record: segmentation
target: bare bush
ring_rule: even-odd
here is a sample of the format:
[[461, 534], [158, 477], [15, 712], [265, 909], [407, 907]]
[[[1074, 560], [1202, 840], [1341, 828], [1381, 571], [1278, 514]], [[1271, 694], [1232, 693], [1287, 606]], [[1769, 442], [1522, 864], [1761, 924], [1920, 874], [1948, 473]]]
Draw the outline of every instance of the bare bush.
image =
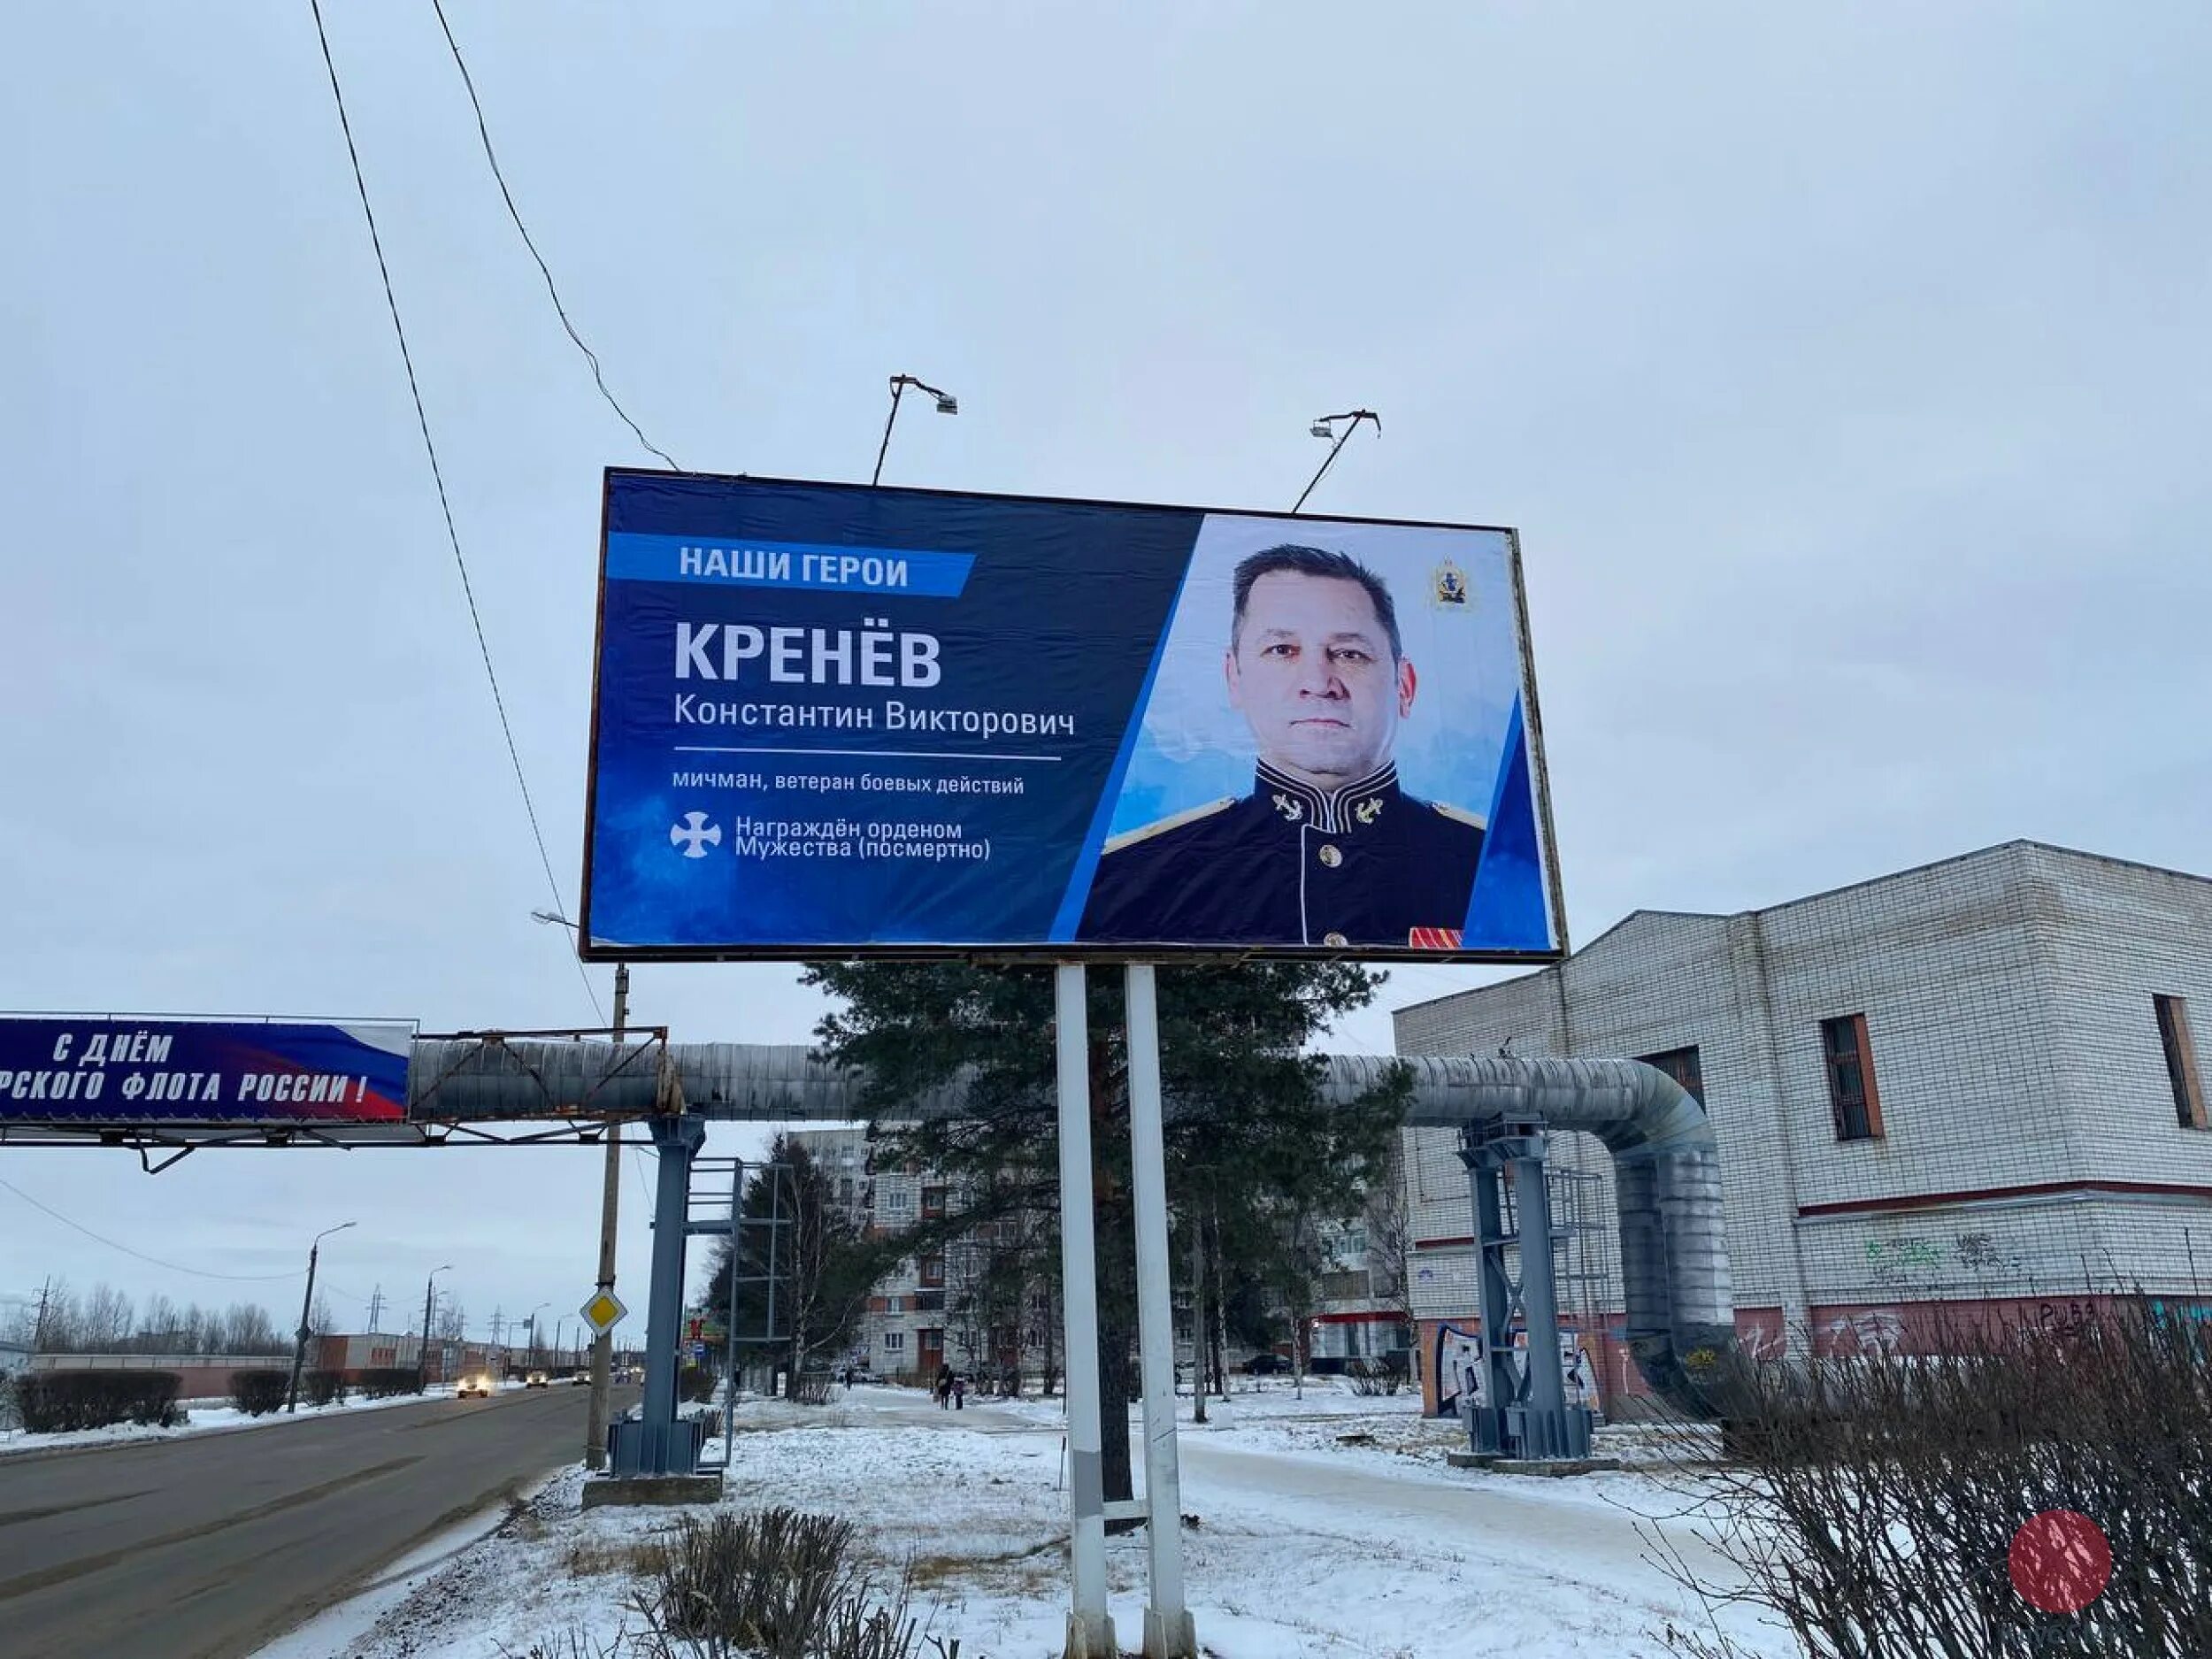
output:
[[642, 1649], [655, 1659], [917, 1659], [925, 1636], [913, 1613], [910, 1575], [885, 1590], [854, 1558], [854, 1526], [842, 1519], [778, 1508], [737, 1515], [721, 1513], [704, 1522], [687, 1515], [668, 1545], [664, 1564], [635, 1605], [648, 1625]]
[[[1743, 1586], [1722, 1589], [1704, 1582], [1663, 1539], [1657, 1553], [1709, 1609], [1745, 1602], [1779, 1617], [1812, 1659], [2012, 1659], [2016, 1655], [2179, 1658], [2212, 1653], [2212, 1329], [2139, 1300], [2062, 1331], [2030, 1325], [1939, 1332], [1926, 1354], [1878, 1352], [1837, 1359], [1720, 1362], [1706, 1385], [1723, 1417], [1724, 1465], [1677, 1470], [1709, 1517], [1703, 1537], [1744, 1571]], [[2039, 1554], [2032, 1517], [2070, 1510], [2090, 1519], [2110, 1543], [2109, 1579], [2092, 1548]], [[1715, 1625], [1712, 1636], [1676, 1634], [1677, 1651], [1713, 1659], [1736, 1652]], [[2032, 1604], [2019, 1584], [2040, 1582], [2045, 1604], [2087, 1601], [2078, 1611], [2046, 1611]]]
[[1394, 1396], [1407, 1382], [1405, 1369], [1390, 1356], [1379, 1358], [1356, 1357], [1347, 1361], [1344, 1372], [1355, 1394], [1363, 1397]]

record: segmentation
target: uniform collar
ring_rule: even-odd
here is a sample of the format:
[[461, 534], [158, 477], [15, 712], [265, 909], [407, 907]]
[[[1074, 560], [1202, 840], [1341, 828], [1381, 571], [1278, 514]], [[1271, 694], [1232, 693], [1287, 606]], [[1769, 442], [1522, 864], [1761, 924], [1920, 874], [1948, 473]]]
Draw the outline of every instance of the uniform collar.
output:
[[1376, 826], [1401, 798], [1395, 764], [1389, 761], [1356, 781], [1325, 791], [1295, 779], [1262, 760], [1256, 764], [1255, 796], [1278, 821], [1297, 827], [1310, 826], [1332, 833], [1345, 833]]

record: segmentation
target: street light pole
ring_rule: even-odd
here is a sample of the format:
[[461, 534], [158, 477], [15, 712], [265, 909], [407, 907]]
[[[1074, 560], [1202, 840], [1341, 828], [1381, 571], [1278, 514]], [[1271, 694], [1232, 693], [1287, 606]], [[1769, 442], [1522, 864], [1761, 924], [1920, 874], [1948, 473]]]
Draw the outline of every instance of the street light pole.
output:
[[[1363, 420], [1372, 422], [1379, 437], [1381, 430], [1379, 418], [1373, 411], [1357, 409], [1345, 413], [1317, 418], [1310, 426], [1310, 435], [1325, 440], [1333, 440], [1332, 449], [1290, 511], [1296, 515]], [[1334, 422], [1348, 422], [1340, 434], [1334, 431]]]
[[305, 1290], [288, 1385], [286, 1408], [288, 1414], [295, 1414], [306, 1341], [310, 1333], [310, 1320], [320, 1239], [357, 1225], [350, 1220], [317, 1234], [311, 1241]]
[[890, 377], [891, 404], [871, 481], [872, 487], [879, 485], [881, 472], [903, 390], [910, 386], [933, 396], [936, 411], [941, 414], [956, 415], [958, 411], [956, 397], [908, 374], [901, 373]]

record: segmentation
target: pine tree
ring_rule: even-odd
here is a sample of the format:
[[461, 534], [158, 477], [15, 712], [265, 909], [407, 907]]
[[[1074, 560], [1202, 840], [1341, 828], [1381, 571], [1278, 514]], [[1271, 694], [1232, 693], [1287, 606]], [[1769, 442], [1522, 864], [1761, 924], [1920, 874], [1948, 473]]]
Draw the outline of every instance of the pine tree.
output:
[[[1271, 1259], [1259, 1238], [1282, 1235], [1294, 1219], [1350, 1217], [1381, 1170], [1404, 1110], [1408, 1080], [1397, 1071], [1350, 1107], [1331, 1108], [1319, 1098], [1323, 1063], [1306, 1050], [1338, 1018], [1371, 1002], [1383, 978], [1351, 964], [1265, 963], [1161, 969], [1157, 976], [1170, 1202], [1187, 1216], [1210, 1210], [1241, 1267]], [[892, 1129], [881, 1152], [947, 1176], [956, 1196], [943, 1220], [924, 1223], [904, 1237], [925, 1244], [960, 1237], [989, 1224], [1013, 1220], [1033, 1248], [1025, 1271], [1047, 1283], [1056, 1263], [1058, 1198], [1052, 970], [964, 964], [820, 965], [806, 979], [841, 1002], [817, 1027], [826, 1057], [863, 1071], [870, 1110]], [[1096, 970], [1087, 976], [1106, 1489], [1110, 1498], [1132, 1494], [1125, 1422], [1134, 1390], [1129, 1356], [1135, 1321], [1123, 974]], [[915, 1098], [964, 1079], [967, 1109], [961, 1118], [901, 1124]]]

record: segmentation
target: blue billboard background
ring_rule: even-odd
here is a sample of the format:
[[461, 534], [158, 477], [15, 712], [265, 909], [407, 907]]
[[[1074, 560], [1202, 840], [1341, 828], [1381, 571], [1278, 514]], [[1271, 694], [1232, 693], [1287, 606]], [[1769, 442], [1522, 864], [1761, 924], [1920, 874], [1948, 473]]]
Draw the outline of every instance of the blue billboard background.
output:
[[[958, 953], [1140, 954], [1085, 912], [1109, 838], [1128, 829], [1130, 779], [1169, 637], [1210, 514], [1195, 510], [609, 470], [581, 947], [597, 959]], [[1494, 819], [1492, 865], [1420, 913], [1421, 955], [1543, 956], [1558, 951], [1520, 711], [1520, 642], [1511, 628], [1489, 685], [1506, 693], [1454, 767], [1470, 820]], [[1349, 953], [1340, 941], [1184, 924], [1148, 943], [1173, 951], [1271, 946], [1379, 956], [1415, 949], [1402, 926]], [[1282, 518], [1286, 540], [1325, 539], [1332, 520]]]
[[411, 1024], [192, 1020], [107, 1016], [0, 1016], [0, 1122], [165, 1124], [399, 1122], [405, 1119]]

